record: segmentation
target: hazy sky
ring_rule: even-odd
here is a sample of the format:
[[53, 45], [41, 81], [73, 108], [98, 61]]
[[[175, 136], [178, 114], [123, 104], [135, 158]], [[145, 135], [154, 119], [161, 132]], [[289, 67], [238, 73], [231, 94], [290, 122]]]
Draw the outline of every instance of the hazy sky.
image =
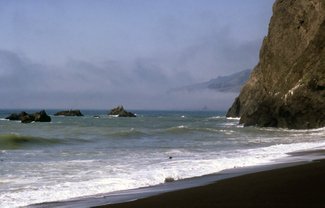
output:
[[218, 76], [229, 74], [253, 67], [257, 64], [259, 49], [263, 38], [266, 34], [274, 0], [23, 0], [0, 0], [0, 108], [94, 108], [107, 109], [121, 104], [130, 109], [199, 109], [206, 105], [211, 109], [226, 110], [232, 102], [236, 94], [228, 94], [211, 92], [167, 94], [168, 89], [209, 80]]

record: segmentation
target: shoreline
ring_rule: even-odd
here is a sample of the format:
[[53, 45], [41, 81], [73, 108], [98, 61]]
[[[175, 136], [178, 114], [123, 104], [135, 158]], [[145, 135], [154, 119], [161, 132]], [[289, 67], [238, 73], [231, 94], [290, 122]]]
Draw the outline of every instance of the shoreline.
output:
[[286, 207], [325, 207], [325, 182], [324, 178], [325, 172], [325, 159], [316, 160], [302, 164], [279, 168], [247, 174], [218, 181], [210, 184], [192, 188], [170, 192], [133, 201], [116, 204], [110, 204], [102, 206], [97, 206], [97, 208], [121, 208], [172, 207], [182, 207], [191, 208], [198, 207], [202, 208], [219, 207]]
[[[178, 200], [177, 206], [173, 204], [176, 199], [180, 197], [186, 202], [196, 198], [189, 194], [194, 191], [200, 197], [200, 201], [213, 201], [217, 197], [206, 197], [206, 192], [223, 187], [220, 189], [225, 189], [220, 183], [234, 183], [230, 186], [236, 185], [238, 179], [241, 182], [241, 178], [252, 177], [251, 174], [260, 179], [266, 178], [268, 180], [272, 179], [274, 184], [277, 180], [269, 176], [279, 171], [290, 169], [296, 169], [296, 171], [301, 172], [301, 168], [306, 166], [313, 168], [315, 163], [320, 163], [325, 176], [325, 149], [316, 149], [299, 152], [288, 153], [288, 157], [273, 162], [275, 163], [256, 166], [228, 169], [222, 171], [214, 174], [207, 175], [186, 179], [178, 180], [170, 183], [166, 183], [153, 186], [102, 194], [81, 198], [77, 198], [69, 200], [29, 205], [30, 208], [49, 207], [73, 208], [76, 207], [99, 207], [103, 208], [108, 207], [165, 207], [211, 207], [202, 204], [195, 206]], [[171, 202], [163, 206], [164, 202], [160, 202], [160, 200]], [[307, 171], [302, 171], [303, 175], [308, 175]], [[223, 196], [228, 194], [221, 192]], [[266, 174], [268, 177], [258, 175], [262, 175]], [[325, 194], [325, 187], [322, 193]], [[238, 203], [235, 207], [239, 207]], [[325, 206], [325, 199], [324, 201], [324, 208]], [[231, 192], [229, 195], [233, 195]]]

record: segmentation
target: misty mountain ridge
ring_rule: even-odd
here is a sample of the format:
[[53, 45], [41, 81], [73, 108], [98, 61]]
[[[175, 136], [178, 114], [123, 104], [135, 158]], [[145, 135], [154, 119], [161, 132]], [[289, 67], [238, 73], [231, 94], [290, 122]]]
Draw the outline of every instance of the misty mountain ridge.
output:
[[219, 76], [206, 82], [199, 83], [191, 85], [189, 85], [169, 90], [169, 92], [183, 92], [185, 91], [190, 92], [206, 90], [213, 90], [219, 92], [240, 92], [241, 88], [249, 78], [251, 71], [251, 69], [247, 69], [242, 71], [225, 76]]

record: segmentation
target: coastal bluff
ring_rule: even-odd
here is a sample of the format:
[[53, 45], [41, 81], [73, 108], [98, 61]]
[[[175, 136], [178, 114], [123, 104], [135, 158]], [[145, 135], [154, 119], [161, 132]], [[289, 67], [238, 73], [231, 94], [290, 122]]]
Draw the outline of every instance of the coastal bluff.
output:
[[270, 21], [268, 35], [264, 38], [262, 46], [260, 50], [259, 62], [256, 66], [251, 74], [249, 79], [243, 87], [240, 93], [227, 113], [227, 117], [240, 117], [240, 122], [246, 126], [254, 125], [264, 127], [276, 127], [294, 129], [302, 129], [319, 128], [325, 126], [325, 18], [325, 0], [276, 0], [273, 6], [273, 15]]

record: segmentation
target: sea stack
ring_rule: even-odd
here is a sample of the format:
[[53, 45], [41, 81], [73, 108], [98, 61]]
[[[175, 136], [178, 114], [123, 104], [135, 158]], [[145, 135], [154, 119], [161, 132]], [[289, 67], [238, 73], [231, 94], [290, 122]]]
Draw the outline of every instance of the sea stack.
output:
[[230, 109], [227, 114], [228, 117], [241, 117], [240, 122], [246, 126], [255, 125], [263, 127], [277, 127], [295, 129], [304, 129], [325, 127], [325, 19], [325, 0], [277, 0], [273, 6], [273, 15], [270, 22], [268, 34], [264, 40], [260, 52], [259, 62], [255, 68]]
[[110, 111], [109, 115], [121, 117], [136, 117], [136, 115], [134, 113], [126, 111], [123, 106], [119, 106], [115, 108], [114, 108]]
[[80, 110], [68, 110], [66, 111], [61, 111], [54, 114], [56, 116], [83, 116], [83, 115]]
[[30, 123], [34, 121], [35, 122], [51, 122], [51, 117], [46, 114], [45, 110], [41, 110], [43, 111], [32, 113], [34, 114], [29, 114], [25, 112], [24, 111], [18, 114], [14, 113], [7, 117], [6, 118], [6, 119], [11, 120], [19, 120], [23, 123]]

